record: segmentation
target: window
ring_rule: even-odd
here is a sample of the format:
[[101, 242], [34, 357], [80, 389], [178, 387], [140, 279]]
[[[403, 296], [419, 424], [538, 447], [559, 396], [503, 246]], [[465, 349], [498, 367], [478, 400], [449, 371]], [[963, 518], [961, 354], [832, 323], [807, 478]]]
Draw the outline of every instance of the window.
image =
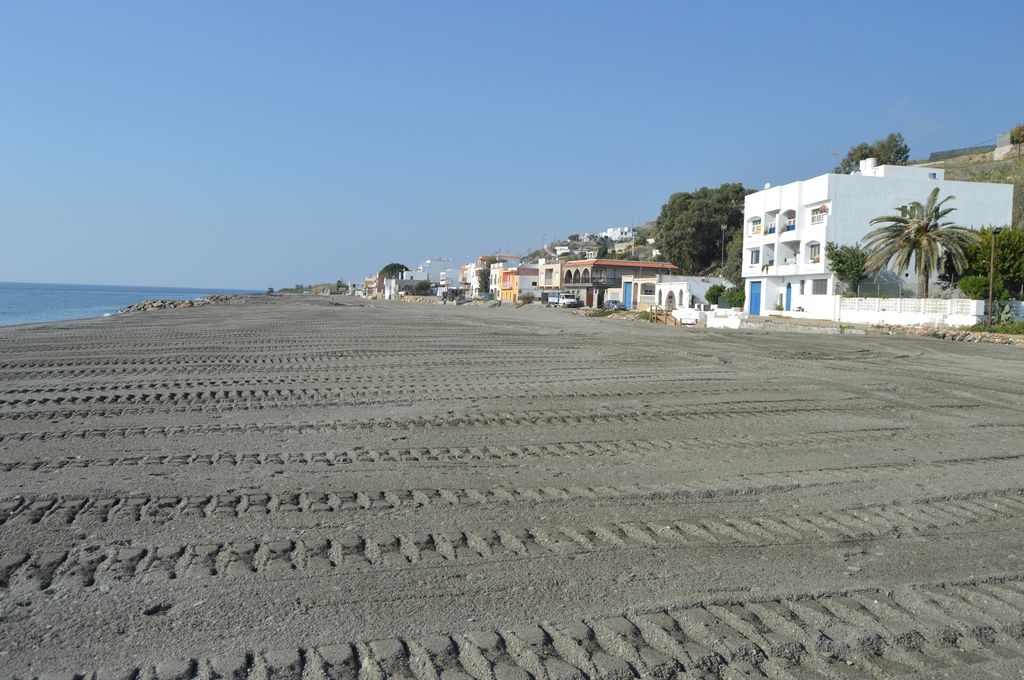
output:
[[812, 281], [812, 295], [823, 295], [827, 293], [827, 287], [828, 279], [816, 279]]
[[750, 264], [755, 265], [759, 264], [760, 260], [760, 251], [755, 249], [756, 250], [750, 250]]
[[823, 223], [828, 212], [828, 208], [827, 205], [822, 205], [812, 209], [811, 214], [811, 224], [819, 224]]
[[750, 220], [750, 235], [756, 235], [761, 233], [761, 227], [762, 221], [760, 217], [755, 217]]
[[805, 294], [805, 280], [800, 280], [799, 285], [799, 293], [801, 296]]
[[553, 283], [553, 270], [545, 270], [545, 274], [544, 285], [547, 286], [551, 286]]
[[928, 174], [928, 178], [933, 180], [936, 179], [937, 179], [937, 173], [931, 172], [929, 173]]
[[820, 244], [816, 243], [813, 243], [808, 246], [809, 250], [808, 256], [811, 263], [820, 263]]

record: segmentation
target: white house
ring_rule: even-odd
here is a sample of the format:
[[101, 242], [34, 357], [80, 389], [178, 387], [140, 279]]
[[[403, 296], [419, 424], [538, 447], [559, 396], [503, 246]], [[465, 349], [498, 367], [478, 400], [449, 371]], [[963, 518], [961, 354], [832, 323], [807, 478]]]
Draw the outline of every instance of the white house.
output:
[[[838, 319], [838, 282], [826, 263], [825, 246], [828, 242], [852, 245], [860, 242], [871, 229], [870, 220], [880, 215], [898, 214], [901, 208], [914, 201], [924, 202], [933, 188], [940, 187], [940, 197], [955, 196], [947, 205], [957, 208], [948, 218], [964, 227], [1003, 226], [1011, 223], [1013, 186], [1009, 185], [945, 180], [942, 168], [876, 165], [873, 158], [861, 162], [860, 171], [849, 175], [829, 174], [776, 187], [768, 187], [745, 198], [743, 234], [743, 272], [746, 296], [745, 311], [754, 316], [775, 309], [802, 313], [811, 318]], [[904, 285], [903, 296], [913, 296], [916, 291], [916, 277], [910, 273], [910, 285]]]
[[604, 231], [599, 235], [614, 241], [630, 239], [634, 236], [634, 229], [631, 227], [613, 227]]
[[671, 311], [678, 308], [691, 308], [699, 304], [716, 304], [718, 300], [706, 300], [706, 293], [711, 286], [718, 285], [726, 288], [731, 285], [726, 278], [714, 277], [706, 277], [662, 274], [657, 276], [655, 280], [655, 295], [659, 306], [666, 310]]

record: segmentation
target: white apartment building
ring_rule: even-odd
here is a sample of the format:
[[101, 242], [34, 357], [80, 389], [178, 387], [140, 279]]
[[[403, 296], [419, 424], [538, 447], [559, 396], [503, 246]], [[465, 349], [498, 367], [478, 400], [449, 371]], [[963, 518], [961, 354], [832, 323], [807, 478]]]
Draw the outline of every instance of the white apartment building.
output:
[[[771, 309], [805, 313], [809, 318], [837, 319], [838, 282], [828, 267], [825, 256], [825, 244], [831, 241], [844, 246], [860, 243], [869, 232], [876, 228], [869, 223], [876, 216], [899, 214], [901, 207], [915, 201], [925, 202], [934, 186], [940, 187], [939, 199], [955, 196], [947, 205], [957, 209], [946, 218], [961, 226], [974, 228], [1009, 225], [1011, 221], [1013, 187], [1009, 185], [945, 180], [942, 168], [876, 165], [873, 158], [861, 162], [860, 171], [848, 175], [828, 174], [759, 191], [745, 197], [743, 234], [744, 258], [743, 268], [746, 296], [745, 311], [752, 315], [760, 315]], [[913, 296], [916, 292], [916, 278], [911, 271], [903, 296]]]

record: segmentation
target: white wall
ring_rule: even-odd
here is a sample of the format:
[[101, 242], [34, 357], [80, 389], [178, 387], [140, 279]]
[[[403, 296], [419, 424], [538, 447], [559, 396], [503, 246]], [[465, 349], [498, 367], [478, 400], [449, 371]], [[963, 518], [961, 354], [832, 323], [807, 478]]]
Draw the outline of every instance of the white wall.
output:
[[937, 186], [940, 200], [951, 195], [956, 197], [946, 205], [957, 208], [946, 219], [964, 227], [979, 228], [991, 225], [1002, 226], [1011, 224], [1013, 185], [943, 180], [926, 180], [892, 176], [876, 177], [857, 175], [831, 175], [829, 196], [833, 203], [833, 209], [828, 222], [827, 239], [842, 244], [852, 244], [862, 241], [865, 235], [875, 227], [869, 224], [874, 217], [898, 213], [899, 207], [915, 201], [925, 202], [930, 191]]
[[930, 325], [941, 324], [951, 326], [970, 326], [980, 322], [984, 317], [986, 305], [984, 301], [959, 299], [872, 298], [842, 298], [839, 305], [839, 322], [855, 323], [907, 325]]

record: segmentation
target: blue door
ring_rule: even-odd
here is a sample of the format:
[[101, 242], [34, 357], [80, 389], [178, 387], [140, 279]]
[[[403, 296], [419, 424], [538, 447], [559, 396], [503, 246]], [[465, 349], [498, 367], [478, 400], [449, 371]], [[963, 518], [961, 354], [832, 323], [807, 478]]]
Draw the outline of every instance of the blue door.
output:
[[787, 283], [785, 294], [785, 311], [791, 311], [792, 285], [789, 283]]
[[753, 316], [759, 316], [761, 309], [761, 281], [754, 281], [756, 282], [751, 282], [750, 289], [749, 314]]
[[627, 310], [632, 309], [632, 283], [628, 283], [624, 285], [624, 304]]

